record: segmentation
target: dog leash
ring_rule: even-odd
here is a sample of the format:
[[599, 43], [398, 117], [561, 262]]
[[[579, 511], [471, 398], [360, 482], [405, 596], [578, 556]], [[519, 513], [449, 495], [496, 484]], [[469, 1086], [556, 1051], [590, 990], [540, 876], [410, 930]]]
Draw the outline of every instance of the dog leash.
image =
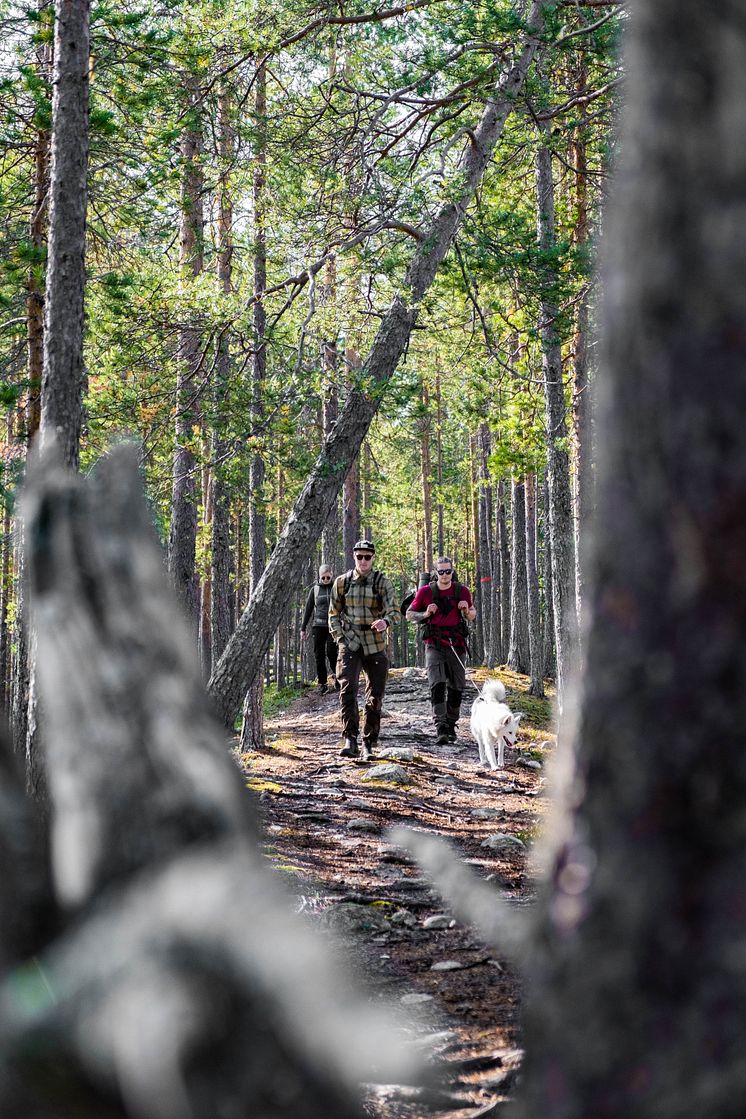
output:
[[449, 640], [449, 645], [447, 646], [456, 658], [464, 671], [465, 679], [474, 686], [475, 689], [479, 694], [481, 690], [479, 686], [469, 674], [467, 667], [461, 659], [453, 646], [451, 637]]

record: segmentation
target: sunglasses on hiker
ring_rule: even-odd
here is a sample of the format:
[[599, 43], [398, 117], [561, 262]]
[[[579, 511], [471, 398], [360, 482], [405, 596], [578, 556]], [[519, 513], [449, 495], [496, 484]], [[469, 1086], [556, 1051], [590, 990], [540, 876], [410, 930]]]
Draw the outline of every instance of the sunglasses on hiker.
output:
[[451, 575], [453, 570], [452, 568], [447, 568], [445, 569], [437, 569], [437, 575]]
[[329, 581], [333, 578], [331, 574], [326, 574], [321, 576], [321, 580], [324, 581]]
[[356, 559], [363, 561], [369, 561], [373, 558], [372, 554], [368, 553], [356, 553]]

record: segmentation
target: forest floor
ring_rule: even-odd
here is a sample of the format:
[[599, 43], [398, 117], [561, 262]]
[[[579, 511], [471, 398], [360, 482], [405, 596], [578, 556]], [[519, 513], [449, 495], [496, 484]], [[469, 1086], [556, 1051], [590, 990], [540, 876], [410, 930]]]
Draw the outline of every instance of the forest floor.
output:
[[[494, 774], [479, 768], [477, 749], [467, 725], [474, 688], [467, 686], [456, 745], [436, 747], [424, 669], [392, 670], [387, 688], [376, 764], [364, 765], [342, 758], [337, 692], [303, 694], [265, 723], [267, 749], [240, 756], [248, 783], [259, 795], [263, 811], [267, 858], [287, 874], [300, 908], [311, 920], [343, 937], [356, 971], [364, 976], [370, 995], [405, 1007], [424, 1055], [439, 1066], [438, 1087], [368, 1086], [364, 1109], [373, 1119], [446, 1119], [494, 1114], [511, 1092], [521, 1065], [520, 980], [510, 965], [449, 913], [448, 907], [413, 865], [385, 840], [388, 826], [403, 824], [447, 838], [478, 876], [493, 882], [500, 896], [516, 907], [531, 904], [533, 888], [528, 858], [545, 804], [543, 768], [555, 740], [550, 730], [551, 703], [527, 696], [528, 679], [500, 668], [495, 674], [505, 682], [510, 708], [526, 712], [515, 750], [507, 752], [505, 769]], [[390, 759], [405, 770], [410, 784], [398, 785], [369, 778], [388, 750], [411, 752], [412, 760]], [[510, 836], [493, 849], [482, 844], [494, 835]], [[478, 682], [487, 672], [476, 670]]]

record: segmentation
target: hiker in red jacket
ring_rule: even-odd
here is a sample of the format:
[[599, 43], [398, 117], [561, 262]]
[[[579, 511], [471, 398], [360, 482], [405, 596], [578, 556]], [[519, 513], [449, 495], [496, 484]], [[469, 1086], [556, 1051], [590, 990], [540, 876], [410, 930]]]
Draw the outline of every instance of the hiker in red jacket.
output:
[[466, 684], [464, 662], [466, 655], [467, 621], [473, 621], [476, 615], [469, 589], [453, 580], [453, 563], [449, 557], [439, 557], [436, 564], [436, 579], [420, 587], [406, 613], [407, 620], [424, 624], [424, 641], [426, 648], [426, 665], [438, 745], [456, 741], [456, 726], [460, 713], [462, 697]]

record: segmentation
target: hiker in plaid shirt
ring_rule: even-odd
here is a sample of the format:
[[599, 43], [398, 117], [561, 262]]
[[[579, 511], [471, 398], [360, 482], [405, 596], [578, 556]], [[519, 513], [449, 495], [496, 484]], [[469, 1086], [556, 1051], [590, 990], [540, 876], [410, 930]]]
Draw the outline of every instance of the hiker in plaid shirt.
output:
[[355, 567], [353, 571], [337, 577], [333, 584], [329, 612], [329, 630], [338, 647], [336, 676], [340, 686], [340, 704], [344, 738], [342, 756], [354, 758], [361, 754], [358, 744], [359, 724], [357, 690], [361, 669], [367, 677], [363, 729], [362, 760], [367, 761], [371, 758], [378, 739], [382, 706], [388, 672], [387, 629], [401, 618], [393, 585], [381, 572], [372, 569], [375, 548], [371, 540], [363, 539], [356, 542], [353, 548]]

